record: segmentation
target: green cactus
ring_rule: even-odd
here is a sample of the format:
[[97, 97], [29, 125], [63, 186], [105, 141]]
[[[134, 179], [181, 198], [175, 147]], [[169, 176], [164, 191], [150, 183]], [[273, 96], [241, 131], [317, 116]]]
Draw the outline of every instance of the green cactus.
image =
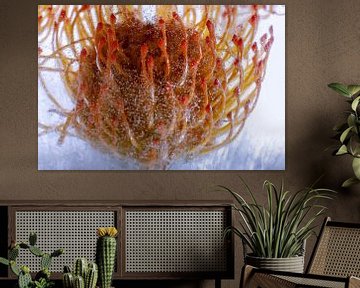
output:
[[21, 272], [20, 268], [19, 268], [14, 260], [11, 260], [9, 263], [11, 269], [13, 273], [17, 276], [19, 276], [20, 272]]
[[[85, 288], [95, 288], [97, 283], [98, 275], [98, 269], [96, 263], [92, 263], [92, 262], [88, 264], [87, 258], [77, 258], [74, 264], [74, 273], [71, 273], [70, 267], [64, 266], [63, 280], [63, 284], [64, 288], [75, 288], [75, 279], [79, 279], [81, 278]], [[80, 280], [76, 280], [80, 286], [82, 285]]]
[[63, 254], [64, 252], [64, 250], [62, 249], [59, 249], [55, 250], [55, 251], [51, 253], [51, 257], [57, 257]]
[[98, 270], [98, 268], [97, 264], [93, 262], [89, 262], [88, 266], [88, 270]]
[[84, 279], [85, 279], [86, 273], [88, 266], [88, 262], [86, 258], [80, 258], [75, 261], [74, 272], [75, 276], [80, 276]]
[[66, 288], [73, 288], [74, 286], [74, 277], [72, 273], [70, 272], [66, 272], [68, 273], [64, 273], [63, 276], [62, 281], [63, 279], [63, 287]]
[[25, 266], [22, 266], [20, 270], [22, 270], [20, 271], [26, 274], [29, 274], [30, 272], [30, 270], [28, 266], [24, 265]]
[[[17, 243], [15, 241], [11, 241], [8, 253], [8, 259], [0, 257], [0, 264], [3, 264], [9, 266], [14, 274], [18, 277], [18, 284], [19, 288], [47, 288], [51, 287], [54, 283], [50, 281], [50, 273], [49, 269], [51, 264], [52, 258], [59, 256], [64, 253], [63, 249], [59, 249], [50, 254], [49, 253], [45, 253], [35, 246], [37, 237], [35, 233], [31, 233], [29, 237], [29, 244], [23, 242]], [[38, 257], [41, 257], [41, 264], [40, 262], [41, 270], [35, 275], [35, 281], [32, 280], [29, 267], [25, 266], [19, 267], [16, 262], [16, 260], [19, 255], [19, 249], [29, 250], [29, 252]]]
[[87, 273], [86, 271], [85, 284], [85, 288], [95, 288], [96, 286], [97, 281], [98, 277], [98, 267], [96, 263], [89, 263]]
[[9, 266], [10, 263], [8, 259], [1, 257], [0, 258], [0, 263], [4, 265]]
[[8, 251], [8, 254], [9, 260], [13, 260], [15, 261], [19, 254], [19, 247], [17, 244], [16, 246]]
[[45, 279], [50, 279], [50, 276], [51, 274], [48, 268], [45, 268], [41, 270], [35, 275], [35, 280], [40, 281], [38, 280]]
[[36, 233], [32, 232], [31, 232], [29, 236], [29, 243], [31, 246], [35, 246], [37, 241], [37, 237]]
[[116, 238], [117, 232], [116, 228], [112, 227], [107, 228], [98, 228], [97, 233], [99, 237], [97, 240], [96, 257], [97, 264], [99, 269], [99, 282], [101, 288], [111, 288], [112, 277], [114, 269], [116, 254]]
[[30, 246], [28, 244], [21, 242], [20, 244], [19, 242], [19, 247], [23, 249], [29, 249]]
[[28, 267], [24, 266], [23, 266], [19, 275], [18, 282], [18, 284], [19, 288], [29, 288], [30, 284], [32, 283], [32, 279], [30, 273], [29, 273], [30, 271]]
[[71, 268], [70, 267], [66, 265], [65, 267], [64, 265], [63, 272], [64, 273], [71, 273]]
[[77, 288], [85, 288], [85, 285], [84, 280], [82, 276], [78, 276], [78, 275], [74, 277], [74, 286], [72, 287]]
[[41, 268], [41, 269], [45, 269], [45, 268], [49, 269], [52, 261], [52, 258], [50, 254], [45, 253], [41, 258], [41, 264], [40, 262]]
[[40, 257], [45, 254], [43, 253], [45, 252], [41, 251], [42, 250], [38, 247], [34, 246], [30, 246], [29, 249], [30, 252], [35, 255], [35, 256]]
[[38, 257], [42, 257], [44, 253], [44, 252], [41, 251], [38, 247], [34, 246], [30, 246], [29, 249], [30, 252], [34, 255]]

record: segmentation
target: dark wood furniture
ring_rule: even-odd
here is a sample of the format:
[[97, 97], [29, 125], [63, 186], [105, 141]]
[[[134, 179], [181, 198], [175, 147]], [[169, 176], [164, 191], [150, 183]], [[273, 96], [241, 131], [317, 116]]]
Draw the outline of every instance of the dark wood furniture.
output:
[[[64, 247], [68, 254], [62, 254], [63, 260], [55, 259], [52, 267], [54, 279], [60, 279], [63, 264], [71, 265], [75, 258], [82, 255], [91, 258], [95, 253], [94, 248], [96, 236], [96, 226], [116, 226], [119, 231], [116, 270], [114, 276], [115, 284], [119, 281], [146, 280], [191, 280], [214, 279], [216, 288], [221, 286], [221, 279], [234, 279], [234, 241], [233, 237], [223, 240], [223, 229], [232, 224], [233, 214], [230, 204], [219, 201], [163, 202], [142, 202], [136, 201], [118, 202], [78, 201], [72, 202], [62, 201], [56, 202], [34, 201], [10, 202], [0, 202], [0, 226], [3, 233], [0, 233], [0, 256], [6, 256], [9, 243], [13, 240], [20, 241], [26, 240], [28, 233], [34, 230], [38, 232], [39, 246], [46, 251], [57, 248]], [[0, 283], [8, 283], [15, 278], [11, 271], [4, 266], [0, 264]], [[22, 255], [19, 260], [26, 261], [35, 271], [37, 259]]]
[[279, 272], [255, 268], [250, 266], [244, 266], [242, 276], [241, 287], [271, 288], [274, 287], [320, 287], [343, 288], [351, 288], [360, 287], [360, 223], [349, 223], [335, 222], [326, 217], [305, 274], [283, 272]]

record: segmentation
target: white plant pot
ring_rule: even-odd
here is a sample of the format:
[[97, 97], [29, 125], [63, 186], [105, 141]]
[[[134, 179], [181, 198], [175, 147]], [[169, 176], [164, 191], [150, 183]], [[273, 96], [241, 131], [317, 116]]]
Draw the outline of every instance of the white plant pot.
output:
[[259, 268], [272, 270], [277, 271], [295, 272], [299, 273], [303, 273], [304, 271], [304, 256], [298, 256], [286, 258], [269, 258], [257, 257], [249, 255], [246, 255], [245, 260], [245, 264], [253, 266]]

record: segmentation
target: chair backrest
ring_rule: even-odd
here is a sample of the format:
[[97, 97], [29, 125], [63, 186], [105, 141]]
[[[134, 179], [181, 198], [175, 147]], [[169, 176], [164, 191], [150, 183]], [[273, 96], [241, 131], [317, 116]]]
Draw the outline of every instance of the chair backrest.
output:
[[311, 257], [307, 271], [307, 273], [322, 275], [337, 276], [353, 276], [360, 277], [360, 223], [351, 223], [333, 222], [330, 218], [326, 218], [323, 225], [312, 256]]

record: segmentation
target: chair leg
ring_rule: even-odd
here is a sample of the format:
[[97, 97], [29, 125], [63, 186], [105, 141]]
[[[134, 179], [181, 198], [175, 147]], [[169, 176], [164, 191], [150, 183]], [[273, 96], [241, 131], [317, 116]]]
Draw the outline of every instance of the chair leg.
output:
[[216, 278], [215, 281], [215, 288], [221, 288], [221, 279], [220, 278]]
[[250, 282], [252, 273], [254, 269], [255, 268], [249, 265], [244, 265], [244, 268], [243, 266], [241, 276], [239, 288], [244, 288], [248, 287], [248, 286]]

